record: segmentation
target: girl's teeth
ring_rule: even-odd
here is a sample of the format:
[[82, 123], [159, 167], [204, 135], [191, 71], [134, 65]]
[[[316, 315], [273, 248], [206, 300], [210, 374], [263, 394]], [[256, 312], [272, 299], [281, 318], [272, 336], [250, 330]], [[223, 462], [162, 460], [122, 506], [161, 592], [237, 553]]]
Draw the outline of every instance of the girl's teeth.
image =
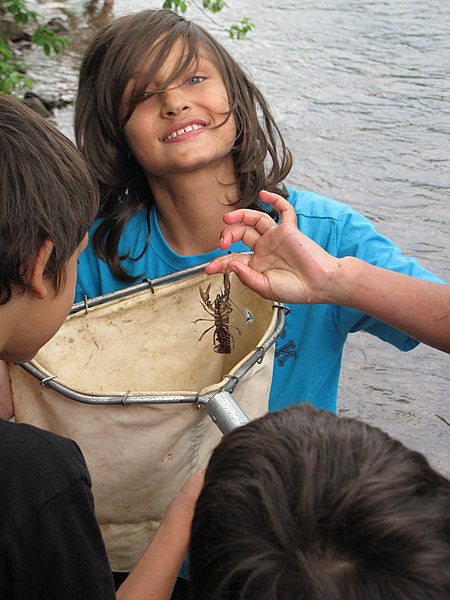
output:
[[185, 128], [176, 131], [171, 134], [166, 138], [167, 140], [172, 139], [184, 133], [194, 130], [200, 129], [204, 127], [203, 125], [195, 124], [191, 125], [190, 125]]

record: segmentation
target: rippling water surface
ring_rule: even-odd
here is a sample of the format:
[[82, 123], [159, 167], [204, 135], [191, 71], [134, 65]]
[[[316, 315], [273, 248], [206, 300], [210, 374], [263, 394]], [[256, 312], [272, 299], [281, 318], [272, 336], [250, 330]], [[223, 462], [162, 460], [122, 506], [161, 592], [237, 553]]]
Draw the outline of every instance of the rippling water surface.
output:
[[[296, 159], [289, 183], [317, 191], [346, 202], [373, 220], [379, 230], [445, 280], [450, 280], [450, 3], [434, 0], [278, 0], [229, 0], [230, 7], [215, 17], [222, 24], [247, 15], [257, 26], [255, 33], [242, 41], [230, 41], [222, 27], [192, 7], [186, 14], [208, 27], [252, 74], [269, 99]], [[435, 466], [450, 476], [450, 356], [423, 346], [406, 355], [364, 333], [350, 335], [345, 354], [340, 390], [341, 412], [379, 425], [414, 448], [425, 452]], [[36, 68], [39, 81], [36, 91], [49, 88], [69, 99], [74, 98], [78, 52], [73, 48], [51, 73]], [[95, 3], [69, 2], [54, 3], [39, 2], [38, 10], [49, 15], [65, 6], [84, 39], [88, 4], [91, 8], [90, 23], [95, 19]], [[138, 10], [161, 7], [162, 2], [115, 0], [115, 16]], [[58, 125], [72, 137], [71, 108], [57, 113]]]

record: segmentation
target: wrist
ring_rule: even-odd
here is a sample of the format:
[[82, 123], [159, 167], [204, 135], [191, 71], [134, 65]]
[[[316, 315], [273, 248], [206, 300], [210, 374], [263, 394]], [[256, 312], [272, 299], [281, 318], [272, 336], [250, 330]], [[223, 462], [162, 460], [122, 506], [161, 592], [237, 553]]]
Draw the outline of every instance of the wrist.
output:
[[194, 512], [194, 507], [184, 505], [180, 502], [176, 502], [172, 501], [167, 507], [162, 519], [161, 524], [166, 524], [166, 526], [182, 526], [185, 524], [187, 524], [189, 528], [193, 518]]
[[365, 263], [356, 257], [348, 256], [340, 259], [336, 259], [336, 266], [330, 279], [330, 286], [329, 284], [327, 303], [343, 306], [354, 306], [356, 292], [362, 281]]

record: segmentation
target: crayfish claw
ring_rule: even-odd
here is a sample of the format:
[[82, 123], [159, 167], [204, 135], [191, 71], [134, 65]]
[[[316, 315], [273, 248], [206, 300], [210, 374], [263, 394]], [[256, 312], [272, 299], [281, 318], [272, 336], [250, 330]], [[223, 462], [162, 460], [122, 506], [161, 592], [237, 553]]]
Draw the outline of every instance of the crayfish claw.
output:
[[201, 286], [199, 286], [199, 292], [202, 300], [205, 304], [209, 306], [210, 304], [210, 298], [209, 291], [210, 293], [211, 284], [208, 284], [206, 290], [202, 290]]
[[227, 296], [229, 296], [229, 293], [231, 288], [231, 284], [229, 275], [227, 271], [226, 270], [223, 274], [224, 291]]

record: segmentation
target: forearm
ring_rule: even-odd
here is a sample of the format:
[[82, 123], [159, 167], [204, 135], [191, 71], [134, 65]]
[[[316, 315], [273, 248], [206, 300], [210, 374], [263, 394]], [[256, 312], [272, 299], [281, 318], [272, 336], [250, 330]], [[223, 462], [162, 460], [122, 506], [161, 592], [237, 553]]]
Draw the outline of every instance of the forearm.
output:
[[180, 569], [188, 548], [189, 538], [189, 529], [181, 524], [178, 528], [176, 520], [163, 520], [155, 536], [138, 562], [131, 573], [120, 587], [116, 595], [118, 600], [169, 600]]
[[163, 521], [160, 526], [152, 541], [130, 574], [117, 592], [117, 600], [169, 600], [180, 569], [188, 548], [189, 538], [189, 530], [179, 530], [173, 522]]
[[203, 484], [204, 469], [201, 469], [191, 476], [178, 492], [167, 508], [163, 519], [153, 539], [131, 573], [117, 592], [117, 600], [169, 600], [180, 569], [188, 550], [191, 525], [194, 512], [195, 504]]
[[353, 257], [346, 257], [340, 261], [333, 283], [330, 287], [328, 302], [356, 308], [389, 324], [418, 340], [446, 352], [450, 352], [450, 286], [426, 281], [406, 275], [377, 267]]

